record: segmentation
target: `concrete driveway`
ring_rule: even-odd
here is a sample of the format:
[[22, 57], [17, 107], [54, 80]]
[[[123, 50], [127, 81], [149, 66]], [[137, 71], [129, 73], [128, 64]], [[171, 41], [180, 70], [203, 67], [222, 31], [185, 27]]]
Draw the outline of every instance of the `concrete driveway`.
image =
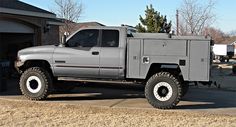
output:
[[[140, 86], [115, 85], [103, 84], [91, 84], [87, 85], [80, 86], [74, 90], [70, 93], [66, 94], [58, 94], [50, 95], [45, 103], [61, 103], [76, 104], [80, 104], [92, 106], [104, 106], [114, 108], [144, 108], [152, 110], [157, 110], [151, 107], [145, 98], [143, 91], [144, 91], [144, 88]], [[236, 115], [236, 92], [232, 91], [226, 91], [215, 89], [204, 87], [206, 88], [199, 88], [195, 86], [192, 86], [188, 93], [174, 110], [182, 110], [198, 112], [204, 112], [216, 114], [221, 114]], [[12, 94], [7, 94], [1, 93], [0, 99], [8, 99], [16, 101], [28, 101], [22, 95]]]

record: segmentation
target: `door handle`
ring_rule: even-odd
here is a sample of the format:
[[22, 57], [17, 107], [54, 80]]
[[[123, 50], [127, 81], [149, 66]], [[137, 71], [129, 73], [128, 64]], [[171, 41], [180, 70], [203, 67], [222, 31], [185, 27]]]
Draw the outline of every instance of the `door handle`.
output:
[[66, 61], [59, 60], [55, 60], [55, 63], [66, 63]]
[[99, 55], [99, 52], [98, 51], [94, 51], [93, 50], [92, 55]]

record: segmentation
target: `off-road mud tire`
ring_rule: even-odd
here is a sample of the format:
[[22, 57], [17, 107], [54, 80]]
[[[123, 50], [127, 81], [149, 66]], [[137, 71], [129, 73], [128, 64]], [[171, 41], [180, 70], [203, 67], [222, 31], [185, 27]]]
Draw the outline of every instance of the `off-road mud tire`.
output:
[[[182, 90], [180, 82], [179, 83], [178, 78], [174, 77], [175, 76], [168, 72], [160, 72], [158, 73], [153, 75], [147, 82], [145, 88], [145, 95], [148, 101], [153, 107], [161, 109], [171, 109], [175, 107], [179, 102], [181, 98]], [[166, 91], [170, 92], [170, 91], [172, 92], [171, 96], [168, 97], [169, 99], [165, 100], [165, 99], [161, 100], [161, 99], [159, 100], [156, 96], [158, 96], [159, 95], [158, 91], [156, 91], [154, 92], [156, 85], [160, 84], [158, 83], [163, 83], [167, 85], [169, 89]], [[157, 93], [155, 96], [155, 92], [157, 92]], [[158, 88], [158, 89], [159, 90], [161, 87]], [[168, 92], [167, 96], [169, 94]]]
[[[33, 67], [28, 69], [21, 75], [20, 80], [20, 89], [23, 95], [27, 98], [31, 100], [33, 100], [37, 101], [46, 99], [49, 93], [49, 86], [53, 85], [52, 84], [52, 78], [48, 72], [42, 68], [38, 67]], [[31, 81], [28, 81], [31, 77], [33, 82], [34, 79], [38, 84], [38, 87], [35, 89], [31, 88], [30, 89], [28, 84], [27, 86], [27, 81], [29, 85]], [[39, 84], [40, 82], [40, 86], [39, 88]], [[35, 80], [36, 79], [38, 80]]]

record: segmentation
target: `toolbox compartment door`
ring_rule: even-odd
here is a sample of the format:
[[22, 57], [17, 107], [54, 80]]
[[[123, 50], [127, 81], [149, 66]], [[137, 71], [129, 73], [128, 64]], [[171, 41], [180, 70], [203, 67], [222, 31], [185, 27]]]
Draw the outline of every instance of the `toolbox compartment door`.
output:
[[210, 44], [206, 41], [190, 41], [190, 49], [189, 54], [190, 52], [189, 67], [189, 80], [192, 81], [209, 81], [210, 63], [210, 50], [209, 46]]
[[144, 48], [144, 55], [149, 56], [186, 56], [186, 40], [166, 40], [150, 39], [145, 39]]
[[144, 40], [140, 39], [128, 39], [127, 54], [128, 52], [127, 57], [127, 78], [139, 78], [140, 76], [140, 65], [141, 57], [140, 59], [141, 55], [141, 42]]

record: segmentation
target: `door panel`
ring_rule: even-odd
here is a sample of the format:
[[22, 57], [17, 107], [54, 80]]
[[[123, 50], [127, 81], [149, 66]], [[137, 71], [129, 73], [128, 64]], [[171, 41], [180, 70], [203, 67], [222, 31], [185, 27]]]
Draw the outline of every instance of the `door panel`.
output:
[[100, 77], [111, 78], [111, 77], [118, 78], [119, 74], [119, 70], [123, 68], [121, 67], [120, 66], [120, 49], [118, 48], [107, 48], [103, 47], [101, 48], [100, 57]]
[[60, 76], [64, 76], [83, 77], [98, 77], [99, 73], [99, 54], [95, 55], [94, 56], [93, 52], [98, 52], [98, 54], [100, 49], [99, 47], [85, 48], [74, 48], [60, 47], [55, 50], [53, 58], [54, 58], [54, 70], [55, 75]]
[[124, 69], [125, 68], [121, 67], [121, 53], [120, 53], [122, 49], [123, 48], [119, 48], [120, 32], [117, 30], [102, 30], [101, 48], [100, 61], [100, 77], [103, 78], [119, 78], [119, 73], [123, 71], [120, 71]]

